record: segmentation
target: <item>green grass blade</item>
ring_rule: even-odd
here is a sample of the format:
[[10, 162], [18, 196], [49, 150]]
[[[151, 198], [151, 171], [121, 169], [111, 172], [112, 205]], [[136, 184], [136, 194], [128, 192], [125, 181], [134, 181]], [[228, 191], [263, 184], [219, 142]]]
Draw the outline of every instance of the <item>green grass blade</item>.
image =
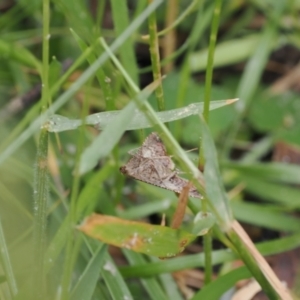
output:
[[38, 59], [34, 57], [32, 53], [27, 50], [27, 49], [20, 46], [17, 46], [11, 43], [4, 41], [5, 40], [0, 40], [0, 53], [1, 57], [5, 57], [7, 59], [11, 59], [16, 61], [27, 66], [33, 67], [37, 69], [40, 74], [41, 74], [41, 63]]
[[202, 145], [204, 153], [205, 161], [204, 174], [206, 185], [206, 191], [208, 198], [217, 214], [216, 216], [222, 227], [230, 226], [229, 225], [232, 219], [232, 214], [231, 210], [229, 206], [229, 201], [222, 182], [221, 181], [221, 175], [219, 170], [217, 153], [214, 144], [213, 140], [203, 119], [201, 123], [203, 136], [202, 139]]
[[[107, 178], [114, 170], [114, 166], [110, 164], [106, 164], [94, 176], [87, 184], [78, 197], [77, 210], [76, 212], [77, 222], [87, 213], [88, 209], [94, 210], [94, 206], [91, 206], [91, 202], [96, 204], [97, 197], [100, 189], [99, 188]], [[46, 252], [45, 257], [45, 264], [46, 272], [49, 272], [64, 247], [66, 243], [67, 239], [66, 237], [69, 231], [68, 227], [68, 223], [66, 218], [61, 224], [50, 244]]]
[[252, 275], [246, 267], [241, 267], [239, 268], [234, 270], [222, 276], [220, 276], [215, 280], [209, 284], [203, 287], [200, 292], [196, 293], [191, 299], [194, 300], [206, 299], [215, 300], [219, 300], [223, 294], [236, 284], [236, 282], [241, 281], [239, 280], [250, 278]]
[[[229, 65], [243, 61], [251, 56], [255, 50], [259, 42], [260, 35], [249, 35], [240, 38], [222, 42], [217, 45], [215, 50], [214, 59], [214, 67], [220, 67], [224, 66]], [[189, 66], [192, 72], [198, 72], [206, 69], [207, 64], [208, 48], [197, 52], [192, 53], [189, 58]], [[234, 53], [234, 55], [231, 54]]]
[[46, 282], [44, 258], [47, 236], [46, 237], [47, 231], [46, 232], [47, 224], [47, 207], [49, 199], [49, 184], [48, 161], [48, 133], [46, 130], [42, 130], [40, 134], [38, 149], [36, 159], [33, 191], [34, 197], [33, 209], [34, 213], [33, 226], [34, 249], [33, 253], [34, 271], [34, 287], [35, 299], [38, 299], [45, 296]]
[[102, 275], [108, 289], [109, 289], [111, 296], [113, 300], [119, 300], [121, 299], [132, 300], [134, 299], [131, 294], [126, 283], [112, 259], [107, 253], [105, 256], [105, 264], [102, 269]]
[[100, 271], [105, 261], [105, 254], [108, 248], [103, 244], [98, 247], [98, 248], [93, 255], [81, 276], [72, 291], [70, 297], [71, 300], [79, 300], [83, 299], [87, 300], [92, 299], [93, 293], [99, 278]]
[[[133, 38], [129, 38], [123, 44], [120, 48], [119, 51], [120, 58], [123, 65], [129, 75], [137, 85], [139, 80], [138, 77], [138, 68], [136, 58], [134, 40]], [[117, 36], [123, 32], [124, 28], [128, 27], [130, 23], [128, 15], [129, 15], [128, 7], [126, 1], [112, 0], [111, 3], [113, 19], [115, 31]]]
[[264, 180], [274, 181], [291, 184], [300, 184], [300, 176], [299, 178], [300, 170], [300, 166], [296, 165], [281, 163], [274, 162], [270, 163], [259, 163], [243, 164], [232, 162], [226, 162], [222, 163], [224, 167], [239, 171], [243, 176], [246, 175], [256, 177], [259, 175]]
[[123, 211], [118, 212], [118, 216], [121, 218], [126, 219], [137, 219], [149, 216], [150, 215], [156, 213], [162, 213], [170, 207], [172, 203], [172, 202], [176, 202], [169, 199], [165, 199], [163, 200], [150, 202], [131, 207]]
[[[148, 264], [146, 269], [142, 264], [141, 266], [137, 265], [133, 266], [120, 267], [121, 272], [125, 278], [130, 277], [142, 277], [153, 276], [158, 275], [164, 273], [168, 273], [190, 268], [196, 268], [204, 266], [204, 253], [200, 253], [198, 254], [188, 255], [180, 257], [177, 257], [162, 261], [149, 263]], [[272, 255], [295, 249], [300, 246], [300, 233], [289, 236], [271, 241], [256, 244], [258, 250], [260, 251], [262, 255]], [[233, 252], [230, 250], [227, 249], [223, 250], [217, 250], [213, 251], [212, 256], [213, 265], [217, 265], [225, 262], [229, 262], [240, 258]]]
[[275, 208], [273, 209], [269, 206], [258, 205], [256, 204], [244, 202], [233, 202], [231, 205], [235, 216], [238, 220], [261, 227], [269, 228], [275, 230], [286, 232], [297, 232], [300, 227], [300, 220], [283, 212], [279, 211]]
[[67, 240], [67, 235], [70, 231], [68, 225], [69, 223], [67, 219], [64, 219], [63, 223], [60, 226], [45, 253], [45, 272], [48, 273], [52, 267], [56, 260], [59, 255], [66, 244]]
[[[168, 299], [160, 284], [159, 283], [156, 278], [144, 278], [140, 280], [142, 281], [141, 282], [148, 294], [150, 299], [156, 300], [157, 299], [167, 300]], [[140, 254], [124, 249], [123, 252], [126, 257], [126, 258], [131, 265], [147, 265], [147, 262], [144, 257]]]
[[173, 274], [169, 274], [165, 273], [167, 274], [161, 274], [159, 277], [160, 280], [162, 284], [167, 295], [167, 299], [178, 300], [182, 300], [184, 299], [181, 293], [178, 288], [178, 283], [177, 283], [172, 275]]
[[89, 180], [81, 191], [78, 197], [76, 206], [76, 210], [77, 222], [81, 218], [86, 216], [94, 211], [101, 196], [102, 196], [104, 187], [104, 181], [111, 176], [116, 170], [116, 166], [110, 163], [106, 163], [108, 164], [103, 165], [100, 170], [91, 176]]
[[282, 184], [278, 184], [278, 182], [269, 182], [264, 180], [260, 178], [259, 174], [255, 177], [245, 176], [241, 176], [240, 179], [245, 185], [245, 189], [252, 194], [256, 195], [261, 198], [271, 202], [274, 202], [280, 204], [289, 209], [293, 209], [300, 208], [300, 204], [299, 201], [300, 197], [300, 193], [299, 188], [295, 187], [286, 186]]
[[2, 226], [1, 219], [0, 222], [0, 235], [1, 261], [3, 269], [5, 274], [4, 279], [8, 284], [11, 294], [11, 295], [15, 296], [18, 292], [17, 284], [16, 281], [10, 259], [10, 256], [8, 251], [6, 242]]
[[[47, 126], [47, 130], [51, 132], [60, 132], [68, 130], [75, 130], [84, 123], [86, 125], [93, 125], [97, 127], [97, 129], [104, 129], [113, 119], [117, 120], [120, 116], [121, 111], [106, 111], [87, 116], [83, 123], [81, 119], [70, 119], [66, 117], [56, 114], [49, 117]], [[160, 121], [164, 123], [170, 122], [182, 119], [193, 115], [197, 115], [202, 113], [203, 109], [203, 102], [198, 103], [192, 103], [187, 106], [180, 108], [159, 112], [157, 112], [157, 116]], [[125, 125], [125, 130], [134, 130], [148, 128], [154, 126], [143, 113], [139, 111], [135, 111], [133, 116], [129, 124]], [[210, 102], [210, 111], [233, 103], [237, 99], [231, 99], [229, 100], [218, 100]]]

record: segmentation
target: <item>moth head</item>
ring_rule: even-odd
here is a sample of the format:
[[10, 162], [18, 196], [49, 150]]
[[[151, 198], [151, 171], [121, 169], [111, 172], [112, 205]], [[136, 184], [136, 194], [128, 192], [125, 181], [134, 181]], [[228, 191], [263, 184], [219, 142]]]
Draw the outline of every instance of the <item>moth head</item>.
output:
[[126, 169], [126, 166], [121, 166], [119, 169], [121, 173], [126, 174], [128, 173]]

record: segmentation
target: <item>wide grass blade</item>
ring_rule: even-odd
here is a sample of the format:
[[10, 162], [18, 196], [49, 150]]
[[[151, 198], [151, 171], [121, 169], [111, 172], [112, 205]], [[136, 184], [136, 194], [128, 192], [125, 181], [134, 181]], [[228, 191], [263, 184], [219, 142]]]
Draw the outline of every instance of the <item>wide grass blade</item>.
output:
[[[74, 130], [83, 125], [93, 125], [98, 129], [102, 130], [114, 119], [115, 123], [120, 117], [121, 111], [107, 111], [94, 114], [86, 117], [84, 121], [77, 119], [73, 120], [63, 116], [55, 114], [49, 117], [47, 125], [47, 130], [51, 132], [60, 132], [68, 130]], [[193, 115], [197, 115], [202, 113], [204, 104], [201, 102], [199, 103], [192, 103], [187, 106], [180, 108], [159, 112], [157, 112], [157, 116], [160, 121], [164, 123], [170, 122], [182, 119]], [[126, 130], [134, 130], [148, 128], [154, 126], [142, 112], [138, 111], [134, 111], [134, 114], [130, 120], [129, 124], [124, 124]], [[210, 111], [230, 104], [236, 101], [238, 99], [230, 99], [226, 100], [218, 100], [210, 102]]]

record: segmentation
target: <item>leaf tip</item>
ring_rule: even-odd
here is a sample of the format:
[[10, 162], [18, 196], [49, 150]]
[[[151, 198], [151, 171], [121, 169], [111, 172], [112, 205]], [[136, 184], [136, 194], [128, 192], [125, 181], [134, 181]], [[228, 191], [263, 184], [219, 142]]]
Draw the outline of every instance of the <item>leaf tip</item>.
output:
[[239, 100], [239, 98], [233, 98], [235, 99], [230, 99], [226, 100], [226, 104], [229, 105]]

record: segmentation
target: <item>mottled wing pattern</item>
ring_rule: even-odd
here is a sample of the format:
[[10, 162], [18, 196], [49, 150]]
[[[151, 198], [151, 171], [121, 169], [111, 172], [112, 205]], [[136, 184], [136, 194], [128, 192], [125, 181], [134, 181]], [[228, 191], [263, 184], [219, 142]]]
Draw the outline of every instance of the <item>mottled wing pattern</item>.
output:
[[[128, 163], [120, 168], [120, 170], [123, 174], [144, 182], [179, 193], [181, 192], [182, 188], [188, 184], [188, 181], [178, 176], [175, 170], [175, 165], [170, 156], [168, 156], [165, 147], [157, 133], [153, 132], [148, 136], [141, 147], [130, 153], [132, 156]], [[194, 186], [191, 186], [189, 194], [191, 197], [202, 198]]]
[[165, 147], [162, 141], [158, 135], [157, 133], [153, 132], [147, 137], [143, 144], [141, 148], [142, 156], [145, 157], [151, 157], [153, 158], [158, 157], [162, 157], [167, 156], [167, 152]]

